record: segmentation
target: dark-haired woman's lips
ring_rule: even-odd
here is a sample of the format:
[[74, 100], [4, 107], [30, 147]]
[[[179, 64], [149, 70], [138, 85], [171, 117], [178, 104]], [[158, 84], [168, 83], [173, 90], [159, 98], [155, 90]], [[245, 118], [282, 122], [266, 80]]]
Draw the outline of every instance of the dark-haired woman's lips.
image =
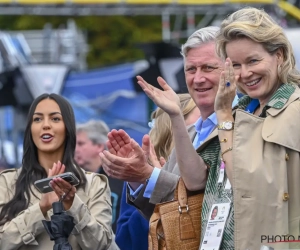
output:
[[52, 135], [48, 134], [43, 134], [41, 137], [42, 141], [44, 142], [48, 142], [52, 141], [53, 137]]

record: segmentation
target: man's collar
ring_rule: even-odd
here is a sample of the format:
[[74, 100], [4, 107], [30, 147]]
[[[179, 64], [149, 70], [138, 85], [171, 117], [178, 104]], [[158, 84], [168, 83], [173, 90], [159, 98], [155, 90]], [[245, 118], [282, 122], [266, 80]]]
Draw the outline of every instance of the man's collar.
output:
[[238, 104], [239, 100], [238, 94], [237, 96], [236, 94], [232, 104], [232, 108], [236, 106]]
[[[217, 124], [217, 119], [216, 114], [215, 112], [211, 114], [205, 121], [207, 121], [211, 123], [211, 124], [216, 126]], [[202, 125], [204, 121], [203, 120], [201, 116], [200, 117], [196, 122], [194, 125], [195, 127], [196, 132], [200, 133], [201, 131]]]

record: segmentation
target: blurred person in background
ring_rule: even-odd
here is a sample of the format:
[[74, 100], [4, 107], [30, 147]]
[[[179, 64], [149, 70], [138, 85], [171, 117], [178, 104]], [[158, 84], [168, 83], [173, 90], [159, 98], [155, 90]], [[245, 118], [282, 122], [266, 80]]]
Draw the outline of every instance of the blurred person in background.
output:
[[102, 163], [98, 153], [102, 152], [106, 147], [107, 135], [109, 131], [107, 124], [103, 121], [99, 120], [92, 120], [82, 124], [78, 124], [76, 130], [76, 140], [75, 159], [78, 165], [87, 171], [89, 171], [106, 175], [108, 179], [111, 192], [112, 210], [113, 214], [112, 225], [113, 231], [116, 232], [116, 228], [117, 220], [119, 215], [122, 192], [124, 182], [107, 176], [102, 167], [101, 168]]
[[[52, 203], [61, 200], [66, 213], [74, 218], [75, 226], [68, 240], [73, 250], [108, 249], [112, 241], [112, 234], [111, 224], [112, 214], [109, 185], [107, 179], [104, 175], [87, 173], [80, 168], [74, 161], [74, 155], [76, 143], [76, 133], [74, 112], [68, 101], [59, 95], [53, 94], [43, 94], [34, 100], [29, 110], [23, 145], [23, 151], [22, 168], [5, 170], [0, 175], [0, 250], [52, 250], [54, 243], [50, 238], [43, 225], [42, 220], [49, 220], [53, 214]], [[34, 181], [60, 174], [65, 172], [73, 172], [81, 182], [76, 188], [61, 178], [55, 178], [49, 183], [54, 191], [46, 193], [40, 193], [34, 186]]]
[[[116, 242], [121, 250], [148, 250], [148, 240], [149, 222], [138, 212], [136, 208], [126, 203], [126, 189], [127, 185], [125, 182], [124, 185], [122, 196], [120, 216], [117, 225]], [[163, 166], [170, 155], [174, 147], [173, 136], [171, 128], [171, 121], [168, 114], [158, 107], [151, 115], [151, 122], [149, 122], [150, 129], [149, 136], [151, 141], [149, 151], [149, 162], [154, 166]], [[200, 112], [193, 100], [189, 94], [178, 94], [180, 101], [180, 105], [185, 121], [187, 127], [191, 127], [200, 116]]]
[[[159, 160], [162, 160], [161, 165], [163, 166], [165, 162], [169, 157], [174, 147], [173, 134], [171, 127], [171, 122], [168, 114], [160, 108], [156, 108], [158, 109], [152, 113], [150, 127], [152, 128], [149, 133], [151, 143], [155, 150], [155, 155], [159, 156]], [[200, 113], [190, 95], [188, 93], [184, 94], [178, 94], [180, 103], [180, 106], [185, 122], [187, 126], [192, 125], [200, 117]]]
[[9, 166], [5, 158], [3, 156], [1, 157], [0, 158], [0, 172], [3, 170], [7, 169]]

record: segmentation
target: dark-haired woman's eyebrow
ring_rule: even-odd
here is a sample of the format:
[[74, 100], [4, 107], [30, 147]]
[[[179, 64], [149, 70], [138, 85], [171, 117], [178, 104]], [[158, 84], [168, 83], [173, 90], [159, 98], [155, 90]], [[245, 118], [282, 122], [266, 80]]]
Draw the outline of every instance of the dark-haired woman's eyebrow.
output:
[[[61, 113], [59, 112], [52, 112], [49, 114], [50, 116], [58, 114], [61, 115]], [[43, 115], [45, 114], [38, 112], [36, 112], [32, 115]]]

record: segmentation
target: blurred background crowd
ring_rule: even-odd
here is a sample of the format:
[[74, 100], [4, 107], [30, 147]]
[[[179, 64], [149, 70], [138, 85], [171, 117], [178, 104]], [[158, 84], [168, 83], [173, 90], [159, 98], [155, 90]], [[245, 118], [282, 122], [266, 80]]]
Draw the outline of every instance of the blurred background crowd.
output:
[[136, 83], [135, 76], [139, 74], [152, 84], [157, 84], [156, 77], [162, 75], [177, 93], [187, 93], [183, 70], [183, 61], [179, 52], [181, 43], [197, 29], [211, 25], [218, 25], [227, 15], [244, 6], [263, 7], [284, 29], [293, 46], [298, 68], [300, 67], [300, 49], [299, 45], [300, 33], [300, 0], [255, 0], [216, 0], [212, 1], [202, 0], [81, 0], [46, 0], [42, 1], [28, 0], [0, 0], [0, 168], [19, 167], [21, 162], [23, 136], [28, 108], [34, 98], [45, 92], [52, 92], [60, 94], [67, 98], [74, 108], [77, 124], [84, 123], [92, 119], [104, 121], [110, 129], [123, 129], [140, 144], [143, 135], [149, 132], [148, 124], [154, 105], [144, 94]]

